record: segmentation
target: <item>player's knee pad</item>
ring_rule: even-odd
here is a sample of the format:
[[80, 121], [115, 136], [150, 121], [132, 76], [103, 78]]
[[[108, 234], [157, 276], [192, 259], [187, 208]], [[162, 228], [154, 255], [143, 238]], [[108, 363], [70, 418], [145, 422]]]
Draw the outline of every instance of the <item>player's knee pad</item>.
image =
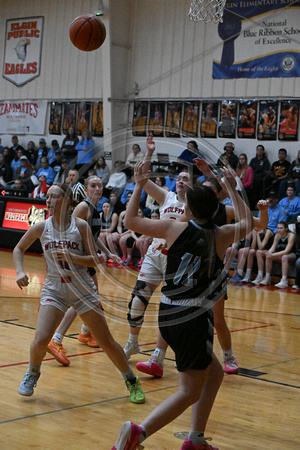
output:
[[151, 289], [147, 285], [145, 282], [138, 280], [133, 290], [132, 294], [132, 298], [128, 305], [129, 311], [127, 317], [129, 323], [131, 327], [138, 327], [142, 326], [144, 319], [144, 315], [151, 297], [152, 293]]

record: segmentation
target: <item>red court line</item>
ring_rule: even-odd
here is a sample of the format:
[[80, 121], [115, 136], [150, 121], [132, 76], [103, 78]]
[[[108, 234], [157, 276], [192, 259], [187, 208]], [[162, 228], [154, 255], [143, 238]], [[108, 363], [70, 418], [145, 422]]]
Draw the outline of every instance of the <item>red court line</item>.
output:
[[263, 324], [268, 324], [267, 322], [261, 321], [253, 320], [246, 318], [233, 317], [229, 316], [226, 315], [225, 317], [227, 318], [240, 320], [243, 321], [256, 323]]
[[[68, 359], [69, 358], [88, 355], [98, 353], [102, 353], [105, 351], [101, 350], [95, 350], [97, 351], [93, 351], [84, 353], [79, 353], [71, 355], [67, 355]], [[0, 368], [10, 367], [15, 366], [29, 364], [29, 361], [24, 361], [26, 362], [12, 363], [13, 364], [0, 365]], [[152, 343], [140, 344], [140, 347], [148, 346], [157, 344], [154, 342]], [[50, 358], [47, 358], [43, 359], [43, 362], [56, 360], [55, 359], [54, 357]]]
[[244, 331], [255, 330], [253, 329], [264, 328], [274, 326], [276, 326], [276, 324], [265, 324], [267, 325], [253, 327], [238, 329], [234, 330], [230, 329], [231, 334], [233, 332]]
[[300, 328], [292, 327], [291, 328], [291, 329], [300, 330]]

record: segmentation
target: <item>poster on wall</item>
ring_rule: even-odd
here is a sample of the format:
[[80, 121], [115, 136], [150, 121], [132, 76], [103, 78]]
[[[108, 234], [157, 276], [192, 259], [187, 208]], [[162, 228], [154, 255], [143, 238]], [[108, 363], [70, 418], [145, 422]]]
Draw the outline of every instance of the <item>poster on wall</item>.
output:
[[182, 102], [174, 101], [170, 101], [168, 102], [167, 103], [167, 117], [166, 122], [165, 133], [166, 137], [180, 137], [181, 118], [182, 112]]
[[146, 126], [148, 119], [148, 102], [144, 101], [135, 101], [134, 104], [133, 118], [132, 129], [132, 134], [135, 136], [146, 136]]
[[164, 126], [165, 110], [165, 103], [163, 102], [150, 102], [150, 110], [149, 117], [148, 132], [153, 134], [153, 136], [162, 137], [163, 135]]
[[103, 136], [103, 102], [101, 101], [96, 101], [98, 102], [93, 102], [92, 111], [92, 133], [94, 136], [101, 137]]
[[266, 100], [268, 101], [260, 101], [260, 107], [258, 123], [257, 130], [257, 140], [276, 140], [277, 132], [278, 105], [276, 101], [272, 101]]
[[182, 124], [182, 130], [183, 136], [188, 136], [192, 137], [198, 135], [199, 109], [200, 103], [199, 101], [192, 102], [194, 101], [188, 101], [184, 102], [184, 112]]
[[281, 103], [280, 109], [279, 130], [278, 139], [288, 141], [298, 141], [298, 127], [299, 107], [300, 101], [284, 100]]
[[299, 31], [300, 1], [278, 0], [258, 1], [244, 0], [246, 1], [227, 2], [223, 18], [223, 22], [218, 24], [218, 31], [215, 38], [215, 51], [213, 57], [213, 79], [292, 77], [300, 77], [300, 48]]
[[77, 106], [75, 102], [64, 102], [63, 115], [64, 113], [63, 124], [63, 133], [66, 134], [69, 128], [69, 127], [73, 127], [75, 131], [76, 129], [76, 106]]
[[50, 106], [50, 116], [49, 129], [49, 133], [57, 135], [61, 134], [62, 114], [62, 103], [60, 102], [52, 102]]
[[6, 101], [0, 102], [0, 129], [2, 134], [32, 134], [43, 135], [45, 131], [45, 125], [47, 106], [47, 101], [25, 100], [18, 100], [14, 101]]
[[80, 135], [84, 132], [83, 131], [90, 128], [90, 121], [91, 103], [82, 101], [77, 104], [77, 128], [76, 132], [79, 136]]
[[241, 138], [254, 139], [255, 137], [256, 126], [257, 106], [257, 102], [252, 100], [239, 101], [239, 108], [238, 131], [238, 137]]
[[237, 110], [237, 101], [226, 100], [228, 101], [222, 101], [219, 117], [218, 136], [223, 138], [234, 138], [236, 134]]
[[217, 138], [217, 125], [219, 106], [219, 102], [215, 101], [203, 101], [202, 104], [201, 122], [200, 127], [200, 136], [204, 138]]
[[28, 17], [24, 18], [10, 19], [6, 21], [3, 73], [3, 77], [17, 86], [21, 86], [34, 79], [40, 75], [41, 61], [41, 55], [44, 17]]

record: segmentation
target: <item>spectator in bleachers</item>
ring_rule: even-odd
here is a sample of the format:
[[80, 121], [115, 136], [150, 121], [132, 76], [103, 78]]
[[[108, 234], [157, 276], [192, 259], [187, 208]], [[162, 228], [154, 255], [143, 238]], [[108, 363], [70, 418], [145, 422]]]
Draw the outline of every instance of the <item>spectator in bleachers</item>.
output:
[[298, 150], [297, 157], [292, 163], [290, 166], [286, 179], [285, 179], [280, 182], [278, 194], [279, 194], [279, 199], [281, 199], [285, 196], [287, 187], [291, 182], [294, 183], [295, 187], [296, 195], [299, 195], [300, 191], [300, 150]]
[[141, 150], [140, 146], [137, 144], [133, 144], [132, 148], [132, 152], [128, 155], [126, 162], [126, 166], [129, 166], [134, 167], [137, 162], [143, 160], [145, 155]]
[[38, 170], [36, 174], [36, 176], [39, 180], [40, 175], [45, 175], [47, 184], [51, 186], [53, 182], [56, 174], [53, 169], [53, 168], [49, 166], [49, 162], [47, 157], [45, 156], [44, 155], [41, 159], [41, 166]]
[[279, 159], [272, 164], [270, 174], [267, 175], [265, 179], [265, 194], [267, 197], [267, 192], [270, 188], [277, 191], [282, 180], [286, 180], [291, 163], [287, 160], [287, 149], [281, 148], [278, 152], [278, 157]]
[[[65, 181], [68, 175], [68, 167], [69, 163], [67, 159], [63, 158], [62, 157], [61, 163], [61, 167], [57, 173], [56, 174], [54, 181], [54, 183], [61, 182], [61, 183], [65, 183]], [[53, 168], [54, 170], [55, 172], [55, 168]]]
[[287, 222], [278, 222], [277, 231], [272, 246], [269, 250], [258, 250], [256, 256], [257, 256], [258, 272], [258, 276], [263, 277], [264, 261], [265, 259], [265, 268], [266, 274], [264, 278], [260, 281], [259, 285], [270, 285], [271, 283], [272, 265], [273, 261], [280, 262], [282, 267], [282, 277], [280, 282], [274, 285], [278, 288], [288, 288], [288, 266], [296, 261], [295, 250], [296, 235], [289, 230]]
[[104, 188], [109, 179], [110, 174], [110, 170], [107, 164], [106, 163], [105, 159], [102, 155], [101, 157], [99, 157], [94, 167], [95, 170], [97, 174], [97, 176], [101, 178]]
[[21, 164], [20, 160], [21, 156], [25, 155], [25, 150], [21, 149], [19, 149], [15, 152], [13, 160], [11, 162], [11, 166], [13, 173], [13, 177], [15, 173], [17, 169], [17, 168], [21, 166]]
[[[243, 278], [243, 272], [246, 260], [249, 254], [250, 248], [254, 248], [256, 244], [256, 240], [253, 239], [253, 235], [251, 231], [244, 239], [243, 239], [236, 244], [232, 244], [232, 247], [235, 247], [235, 252], [232, 251], [230, 252], [230, 248], [226, 250], [226, 254], [230, 253], [230, 258], [225, 256], [225, 260], [230, 261], [232, 257], [236, 257], [238, 261], [237, 268], [235, 274], [231, 277], [230, 281], [234, 283], [242, 282]], [[229, 266], [227, 268], [225, 263], [224, 267], [227, 272], [229, 272]]]
[[112, 174], [110, 176], [105, 189], [105, 195], [109, 195], [112, 190], [112, 189], [117, 190], [117, 193], [118, 197], [121, 195], [125, 187], [127, 182], [127, 178], [125, 172], [124, 174], [125, 163], [122, 161], [119, 160], [115, 161], [114, 166], [115, 172]]
[[27, 187], [23, 184], [23, 182], [21, 178], [16, 178], [14, 181], [13, 185], [11, 187], [14, 189], [19, 190], [23, 190], [27, 191]]
[[61, 146], [63, 157], [67, 159], [69, 163], [77, 157], [77, 153], [76, 146], [79, 142], [79, 139], [75, 131], [74, 127], [69, 127], [69, 128], [65, 138], [63, 140]]
[[28, 160], [30, 164], [32, 164], [34, 167], [36, 164], [38, 155], [38, 151], [35, 146], [35, 144], [33, 141], [29, 141], [27, 145], [26, 154]]
[[[135, 187], [135, 182], [133, 178], [134, 177], [132, 177], [128, 179], [127, 183], [123, 192], [120, 199], [123, 204], [127, 204], [126, 203], [128, 199], [128, 194], [133, 192]], [[145, 207], [146, 197], [147, 195], [145, 191], [143, 189], [141, 196], [140, 205], [143, 209]]]
[[91, 132], [87, 129], [85, 129], [82, 134], [82, 138], [78, 143], [75, 148], [77, 151], [77, 162], [76, 169], [80, 171], [82, 177], [85, 177], [93, 161], [95, 146], [95, 142], [92, 137]]
[[112, 233], [116, 231], [116, 229], [118, 222], [118, 216], [112, 209], [109, 201], [107, 200], [103, 202], [102, 207], [102, 212], [100, 212], [101, 224], [101, 229], [99, 237], [100, 238], [104, 245], [108, 245], [109, 237]]
[[222, 158], [227, 157], [225, 158], [229, 161], [228, 162], [233, 169], [236, 170], [237, 166], [239, 161], [237, 156], [234, 154], [235, 146], [232, 142], [229, 142], [225, 144], [224, 149], [225, 150], [224, 152], [219, 159], [218, 158], [217, 165], [220, 167], [222, 167], [223, 163]]
[[[117, 245], [119, 245], [122, 249], [123, 247], [124, 252], [122, 256], [122, 261], [124, 262], [127, 258], [127, 252], [126, 241], [129, 237], [131, 233], [131, 232], [124, 224], [126, 210], [120, 213], [118, 220], [117, 231], [107, 236], [107, 241], [110, 251], [115, 254], [118, 254]], [[126, 207], [127, 209], [128, 202], [126, 203]]]
[[250, 205], [250, 209], [254, 209], [255, 205], [253, 205], [253, 172], [252, 167], [248, 165], [248, 161], [247, 156], [244, 152], [239, 155], [239, 160], [236, 171], [237, 176], [238, 176], [242, 183], [244, 189], [245, 189], [248, 199]]
[[62, 154], [60, 149], [58, 148], [55, 152], [55, 158], [50, 164], [50, 165], [53, 169], [56, 174], [59, 173], [62, 166]]
[[113, 212], [114, 212], [119, 216], [122, 211], [125, 211], [126, 207], [117, 197], [117, 196], [116, 192], [112, 191], [109, 198], [111, 207]]
[[13, 158], [18, 150], [23, 150], [25, 153], [25, 151], [24, 147], [19, 144], [18, 136], [14, 135], [11, 140], [12, 142], [12, 147], [10, 147], [10, 153], [12, 158]]
[[2, 154], [3, 148], [4, 148], [2, 144], [2, 140], [0, 137], [0, 154]]
[[61, 154], [61, 149], [60, 149], [58, 141], [55, 139], [51, 141], [51, 147], [48, 151], [47, 155], [44, 156], [47, 156], [49, 163], [49, 164], [52, 168], [52, 163], [55, 162], [55, 155], [58, 150]]
[[9, 162], [5, 160], [5, 157], [3, 153], [1, 153], [0, 156], [0, 186], [5, 187], [8, 182], [12, 180], [13, 173], [12, 170], [11, 166]]
[[71, 189], [72, 187], [73, 195], [74, 199], [79, 203], [84, 199], [86, 198], [86, 193], [85, 188], [83, 184], [79, 182], [79, 174], [77, 170], [75, 169], [70, 169], [67, 178], [65, 179], [65, 183], [70, 185]]
[[23, 183], [31, 193], [34, 187], [31, 181], [31, 177], [33, 174], [33, 168], [31, 164], [28, 161], [27, 157], [23, 154], [20, 159], [20, 167], [17, 168], [15, 173], [14, 175], [14, 179], [19, 178], [21, 178]]
[[2, 153], [4, 157], [5, 163], [9, 163], [10, 166], [11, 163], [13, 158], [11, 154], [10, 149], [6, 146], [5, 145], [2, 151]]
[[38, 184], [34, 189], [31, 194], [31, 197], [34, 198], [42, 199], [46, 199], [46, 195], [48, 190], [50, 187], [46, 182], [46, 176], [44, 175], [40, 175], [38, 179]]
[[168, 166], [168, 175], [166, 175], [165, 180], [165, 186], [170, 190], [168, 191], [176, 192], [176, 182], [177, 178], [176, 169], [176, 165], [172, 163]]
[[296, 192], [295, 188], [293, 184], [289, 184], [286, 190], [286, 194], [287, 196], [279, 201], [279, 205], [283, 207], [285, 211], [286, 215], [286, 220], [288, 223], [292, 221], [293, 220], [293, 216], [300, 214], [300, 200], [299, 196], [296, 196]]
[[39, 147], [37, 151], [38, 155], [37, 157], [36, 166], [40, 167], [41, 163], [41, 158], [43, 157], [47, 157], [49, 150], [46, 144], [46, 142], [45, 138], [40, 138], [39, 141]]
[[193, 140], [192, 140], [187, 143], [187, 148], [180, 154], [178, 158], [178, 162], [184, 164], [186, 163], [195, 164], [194, 158], [198, 158], [205, 159], [204, 156], [199, 150], [197, 142]]
[[264, 179], [267, 174], [270, 170], [271, 164], [265, 153], [265, 149], [263, 145], [259, 144], [256, 148], [256, 156], [250, 160], [250, 165], [253, 171], [253, 201], [256, 205], [259, 200], [264, 199], [264, 188], [263, 190], [264, 183]]
[[[155, 201], [153, 197], [152, 197], [148, 194], [146, 198], [146, 209], [149, 211], [146, 211], [147, 213], [152, 211], [158, 208], [159, 208], [159, 206], [157, 202]], [[169, 189], [166, 185], [165, 177], [162, 177], [158, 176], [153, 179], [154, 183], [168, 192], [170, 190]]]

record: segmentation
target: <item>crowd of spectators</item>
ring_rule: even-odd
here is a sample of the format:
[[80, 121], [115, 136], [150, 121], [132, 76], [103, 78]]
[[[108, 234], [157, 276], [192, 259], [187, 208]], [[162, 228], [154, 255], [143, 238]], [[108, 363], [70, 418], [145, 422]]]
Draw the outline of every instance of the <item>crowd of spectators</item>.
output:
[[[143, 259], [145, 243], [149, 240], [131, 234], [130, 230], [123, 230], [122, 225], [127, 203], [135, 187], [134, 179], [132, 178], [134, 165], [145, 157], [138, 144], [133, 144], [132, 149], [127, 158], [115, 161], [112, 172], [103, 156], [95, 157], [95, 143], [89, 131], [85, 129], [80, 138], [71, 126], [61, 144], [54, 138], [48, 147], [45, 138], [41, 137], [37, 147], [33, 141], [29, 141], [26, 149], [20, 145], [17, 135], [12, 137], [12, 145], [0, 148], [0, 187], [20, 191], [27, 197], [45, 199], [49, 187], [56, 182], [64, 182], [71, 185], [76, 200], [80, 202], [86, 197], [84, 185], [84, 180], [91, 175], [97, 175], [103, 182], [103, 194], [97, 205], [103, 219], [102, 239], [113, 251], [118, 250], [127, 262], [131, 261], [132, 247], [137, 246]], [[232, 279], [235, 282], [249, 282], [256, 251], [269, 252], [278, 233], [278, 223], [287, 224], [290, 230], [297, 231], [297, 218], [300, 214], [300, 149], [295, 160], [289, 162], [286, 148], [278, 149], [278, 159], [271, 165], [262, 144], [257, 145], [255, 154], [249, 163], [246, 153], [235, 154], [235, 146], [231, 141], [224, 145], [224, 151], [215, 164], [210, 164], [212, 171], [227, 164], [236, 172], [237, 186], [248, 199], [251, 210], [255, 212], [257, 202], [261, 199], [269, 199], [269, 223], [266, 230], [257, 231], [242, 243], [238, 243], [230, 249], [230, 254], [241, 255], [237, 271]], [[177, 173], [184, 167], [194, 174], [194, 182], [202, 182], [205, 178], [196, 167], [195, 158], [205, 158], [204, 152], [200, 151], [196, 141], [188, 141], [186, 149], [182, 151], [176, 161], [171, 161], [167, 167], [160, 167], [152, 173], [152, 180], [164, 189], [175, 192]], [[140, 205], [141, 213], [150, 217], [157, 214], [159, 206], [150, 196], [143, 192]], [[245, 276], [242, 275], [245, 264], [247, 266]], [[128, 236], [132, 245], [128, 247]], [[222, 202], [227, 205], [228, 198]]]

